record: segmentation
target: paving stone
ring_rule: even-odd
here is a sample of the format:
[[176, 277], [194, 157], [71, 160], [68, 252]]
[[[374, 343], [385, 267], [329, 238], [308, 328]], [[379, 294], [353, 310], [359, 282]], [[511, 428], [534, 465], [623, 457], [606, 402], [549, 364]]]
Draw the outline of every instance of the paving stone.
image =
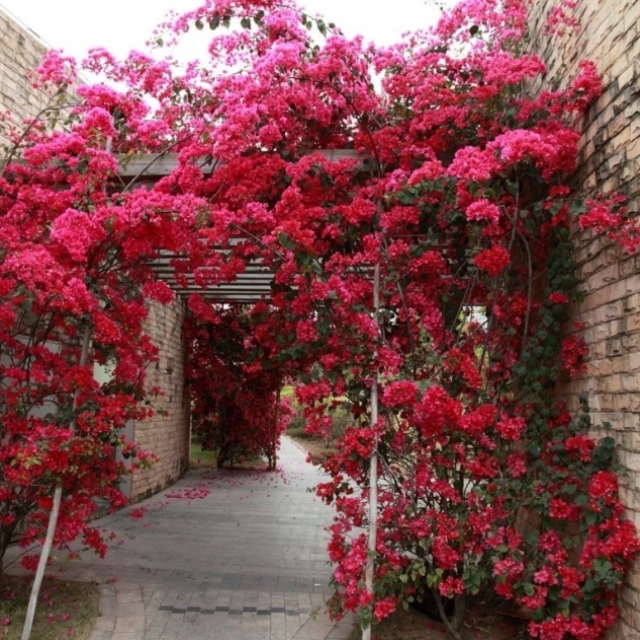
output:
[[[171, 488], [135, 506], [147, 509], [144, 520], [130, 518], [130, 508], [95, 521], [106, 532], [114, 531], [123, 544], [114, 544], [104, 561], [83, 553], [83, 563], [56, 563], [52, 571], [62, 566], [70, 579], [85, 578], [101, 581], [100, 616], [90, 640], [293, 640], [347, 640], [354, 623], [335, 624], [326, 617], [324, 602], [330, 576], [325, 550], [329, 538], [325, 527], [331, 523], [332, 511], [306, 490], [326, 478], [305, 460], [306, 454], [285, 438], [281, 451], [281, 471], [269, 474], [250, 471], [193, 471]], [[192, 487], [211, 491], [202, 499], [168, 498], [167, 494], [178, 494]]]

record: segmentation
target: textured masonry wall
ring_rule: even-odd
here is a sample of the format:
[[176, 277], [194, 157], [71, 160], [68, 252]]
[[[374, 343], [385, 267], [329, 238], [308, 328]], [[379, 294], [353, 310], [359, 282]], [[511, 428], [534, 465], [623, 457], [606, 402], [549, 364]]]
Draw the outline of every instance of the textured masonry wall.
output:
[[[531, 25], [533, 50], [542, 55], [549, 68], [548, 80], [558, 79], [564, 84], [575, 75], [579, 60], [592, 59], [604, 77], [605, 92], [590, 110], [584, 123], [580, 163], [580, 177], [587, 190], [620, 191], [627, 196], [630, 210], [637, 213], [640, 207], [640, 5], [636, 0], [581, 0], [575, 14], [582, 26], [579, 32], [560, 38], [543, 35], [542, 25], [545, 14], [558, 0], [534, 0]], [[562, 390], [576, 409], [580, 393], [587, 393], [595, 424], [612, 423], [621, 460], [630, 471], [622, 489], [622, 496], [631, 518], [640, 529], [640, 257], [630, 258], [612, 244], [583, 237], [580, 241], [577, 257], [581, 287], [585, 294], [584, 301], [573, 310], [573, 319], [584, 323], [584, 336], [590, 347], [585, 375], [569, 384]], [[622, 617], [608, 639], [640, 640], [640, 563], [636, 563], [622, 594]]]
[[147, 373], [147, 386], [160, 388], [163, 395], [154, 399], [152, 403], [156, 413], [153, 418], [135, 424], [133, 436], [138, 445], [145, 451], [154, 453], [159, 459], [150, 470], [136, 472], [133, 476], [131, 490], [131, 499], [140, 499], [157, 492], [175, 481], [184, 474], [188, 467], [190, 434], [189, 429], [190, 409], [184, 383], [184, 344], [182, 327], [184, 315], [183, 303], [179, 301], [167, 306], [151, 302], [145, 329], [159, 349], [159, 361], [152, 364]]
[[41, 91], [35, 91], [30, 85], [28, 78], [28, 73], [38, 66], [47, 48], [37, 35], [0, 10], [0, 109], [9, 111], [19, 118], [35, 117], [48, 102], [48, 95]]

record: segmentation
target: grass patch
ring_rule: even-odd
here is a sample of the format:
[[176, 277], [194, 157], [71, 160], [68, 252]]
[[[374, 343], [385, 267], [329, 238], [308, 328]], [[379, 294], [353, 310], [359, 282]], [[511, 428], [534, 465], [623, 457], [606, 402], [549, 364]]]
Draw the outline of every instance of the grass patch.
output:
[[287, 428], [286, 435], [287, 435], [295, 439], [308, 440], [316, 440], [320, 441], [321, 439], [316, 436], [312, 434], [306, 433], [304, 424], [296, 424]]
[[215, 451], [203, 450], [200, 442], [192, 439], [190, 449], [190, 461], [189, 465], [191, 469], [210, 468], [215, 468], [217, 465], [217, 456]]
[[294, 386], [290, 385], [286, 385], [281, 389], [280, 393], [280, 397], [284, 399], [285, 398], [290, 398], [295, 399], [294, 388]]
[[[86, 640], [91, 635], [98, 613], [99, 590], [97, 584], [55, 580], [47, 577], [43, 582], [33, 627], [31, 637], [38, 640], [63, 640], [69, 638], [76, 640]], [[0, 579], [0, 640], [20, 640], [33, 578], [2, 575]]]
[[[196, 439], [192, 439], [190, 447], [190, 460], [189, 465], [190, 469], [204, 469], [217, 468], [217, 451], [213, 450], [203, 450], [200, 442]], [[264, 457], [257, 456], [245, 458], [241, 456], [234, 463], [231, 467], [225, 468], [240, 469], [252, 469], [262, 467], [266, 465], [266, 461]], [[0, 640], [3, 640], [1, 636]]]

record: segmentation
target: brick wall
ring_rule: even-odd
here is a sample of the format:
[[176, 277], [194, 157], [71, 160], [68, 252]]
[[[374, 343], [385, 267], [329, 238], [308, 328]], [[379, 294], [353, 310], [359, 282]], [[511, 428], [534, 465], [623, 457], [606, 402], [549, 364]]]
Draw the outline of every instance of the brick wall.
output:
[[133, 476], [131, 486], [131, 499], [139, 499], [157, 492], [175, 481], [184, 474], [188, 466], [190, 433], [189, 429], [190, 407], [184, 383], [184, 344], [182, 328], [184, 313], [182, 300], [167, 306], [152, 302], [145, 329], [160, 349], [158, 362], [151, 365], [147, 373], [147, 384], [151, 387], [159, 387], [164, 395], [151, 400], [156, 413], [152, 419], [136, 423], [133, 429], [133, 437], [141, 448], [158, 456], [158, 462], [149, 470], [136, 472]]
[[[544, 35], [542, 26], [546, 12], [557, 0], [534, 0], [531, 24], [533, 50], [542, 55], [549, 68], [548, 81], [559, 80], [562, 85], [575, 74], [578, 61], [586, 58], [593, 60], [604, 77], [605, 91], [580, 125], [584, 133], [581, 143], [580, 178], [587, 190], [619, 190], [627, 196], [630, 210], [637, 213], [640, 202], [640, 3], [635, 0], [581, 0], [575, 15], [580, 21], [581, 31], [561, 38]], [[584, 323], [584, 336], [590, 347], [586, 374], [562, 390], [573, 407], [577, 407], [579, 394], [587, 393], [595, 424], [611, 423], [621, 459], [630, 472], [621, 492], [630, 517], [640, 529], [640, 257], [630, 258], [609, 243], [585, 237], [580, 237], [577, 255], [581, 287], [585, 295], [583, 302], [573, 310], [573, 318]], [[636, 563], [622, 595], [622, 618], [608, 637], [612, 639], [640, 640], [640, 563]]]
[[34, 33], [7, 14], [0, 10], [0, 41], [2, 45], [0, 49], [0, 109], [9, 111], [19, 118], [35, 117], [48, 102], [49, 98], [46, 93], [34, 90], [31, 86], [28, 77], [29, 72], [38, 66], [48, 47]]

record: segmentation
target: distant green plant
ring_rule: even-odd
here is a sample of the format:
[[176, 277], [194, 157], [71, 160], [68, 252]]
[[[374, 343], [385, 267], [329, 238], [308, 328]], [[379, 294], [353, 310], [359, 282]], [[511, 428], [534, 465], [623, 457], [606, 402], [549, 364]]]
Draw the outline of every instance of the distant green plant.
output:
[[289, 398], [292, 414], [287, 431], [288, 435], [304, 439], [322, 439], [326, 444], [330, 445], [343, 436], [348, 427], [353, 425], [354, 421], [353, 417], [345, 404], [340, 404], [333, 408], [326, 410], [326, 415], [330, 417], [331, 421], [331, 427], [324, 437], [319, 437], [316, 432], [310, 433], [307, 429], [307, 421], [304, 415], [304, 409], [295, 398], [295, 387], [288, 386], [283, 389], [282, 398]]

